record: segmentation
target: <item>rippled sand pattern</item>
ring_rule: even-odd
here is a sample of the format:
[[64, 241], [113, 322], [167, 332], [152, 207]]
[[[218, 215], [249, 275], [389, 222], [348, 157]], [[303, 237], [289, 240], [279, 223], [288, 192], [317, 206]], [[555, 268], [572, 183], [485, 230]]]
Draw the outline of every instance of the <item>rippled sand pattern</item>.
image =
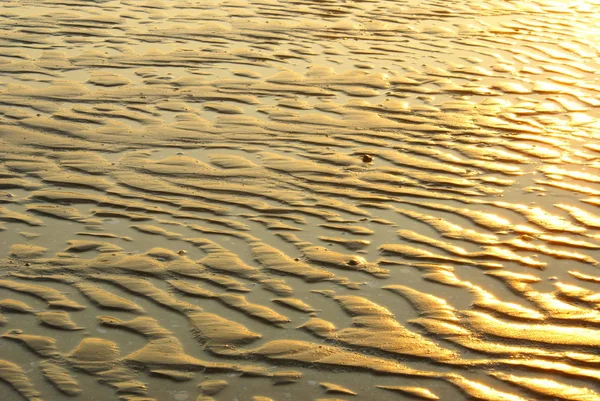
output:
[[600, 271], [600, 108], [600, 1], [276, 0], [4, 0], [0, 10], [0, 400], [122, 400], [126, 401], [293, 400], [600, 400]]

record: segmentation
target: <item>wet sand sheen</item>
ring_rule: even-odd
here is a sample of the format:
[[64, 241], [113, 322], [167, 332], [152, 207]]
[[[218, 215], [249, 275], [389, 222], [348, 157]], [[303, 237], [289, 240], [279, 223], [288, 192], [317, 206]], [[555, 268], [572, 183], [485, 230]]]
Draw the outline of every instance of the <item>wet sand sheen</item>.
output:
[[0, 399], [53, 400], [72, 399], [141, 401], [418, 399], [460, 400], [600, 399], [597, 388], [600, 305], [600, 216], [598, 42], [595, 0], [573, 2], [470, 0], [453, 1], [295, 2], [264, 0], [146, 2], [137, 0], [68, 2], [9, 0], [0, 11], [0, 236], [4, 252], [0, 257]]

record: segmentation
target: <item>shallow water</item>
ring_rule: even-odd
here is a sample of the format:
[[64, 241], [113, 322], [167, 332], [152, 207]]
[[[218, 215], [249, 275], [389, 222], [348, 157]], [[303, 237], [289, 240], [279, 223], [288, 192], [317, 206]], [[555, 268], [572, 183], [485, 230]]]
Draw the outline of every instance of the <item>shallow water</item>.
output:
[[600, 344], [600, 252], [599, 29], [598, 1], [274, 1], [21, 0], [2, 2], [0, 14], [0, 399], [57, 400], [272, 400], [429, 399], [528, 400], [535, 399], [600, 400], [597, 348]]

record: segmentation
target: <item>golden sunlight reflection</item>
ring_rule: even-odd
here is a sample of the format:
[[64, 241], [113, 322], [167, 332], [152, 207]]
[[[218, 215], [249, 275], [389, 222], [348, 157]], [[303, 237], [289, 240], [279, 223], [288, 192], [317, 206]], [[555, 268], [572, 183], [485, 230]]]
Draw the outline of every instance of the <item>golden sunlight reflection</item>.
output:
[[390, 1], [173, 0], [165, 3], [136, 0], [5, 0], [0, 13], [0, 242], [4, 251], [0, 258], [0, 400], [54, 401], [62, 398], [129, 401], [196, 400], [278, 401], [283, 400], [392, 399], [520, 401], [538, 399], [599, 400], [600, 290], [600, 94], [599, 73], [600, 1], [510, 0]]

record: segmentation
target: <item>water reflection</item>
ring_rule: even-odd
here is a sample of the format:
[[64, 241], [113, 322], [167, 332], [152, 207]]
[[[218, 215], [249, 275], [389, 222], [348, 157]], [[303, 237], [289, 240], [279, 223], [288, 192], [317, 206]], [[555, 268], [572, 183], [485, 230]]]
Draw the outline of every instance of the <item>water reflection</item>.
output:
[[61, 399], [65, 395], [88, 399], [159, 400], [216, 399], [265, 400], [355, 398], [522, 400], [549, 397], [568, 400], [597, 399], [598, 293], [599, 204], [597, 44], [596, 2], [411, 1], [301, 2], [290, 4], [269, 0], [147, 2], [134, 0], [61, 2], [18, 0], [3, 3], [0, 48], [0, 238], [5, 249], [0, 276], [0, 398]]

